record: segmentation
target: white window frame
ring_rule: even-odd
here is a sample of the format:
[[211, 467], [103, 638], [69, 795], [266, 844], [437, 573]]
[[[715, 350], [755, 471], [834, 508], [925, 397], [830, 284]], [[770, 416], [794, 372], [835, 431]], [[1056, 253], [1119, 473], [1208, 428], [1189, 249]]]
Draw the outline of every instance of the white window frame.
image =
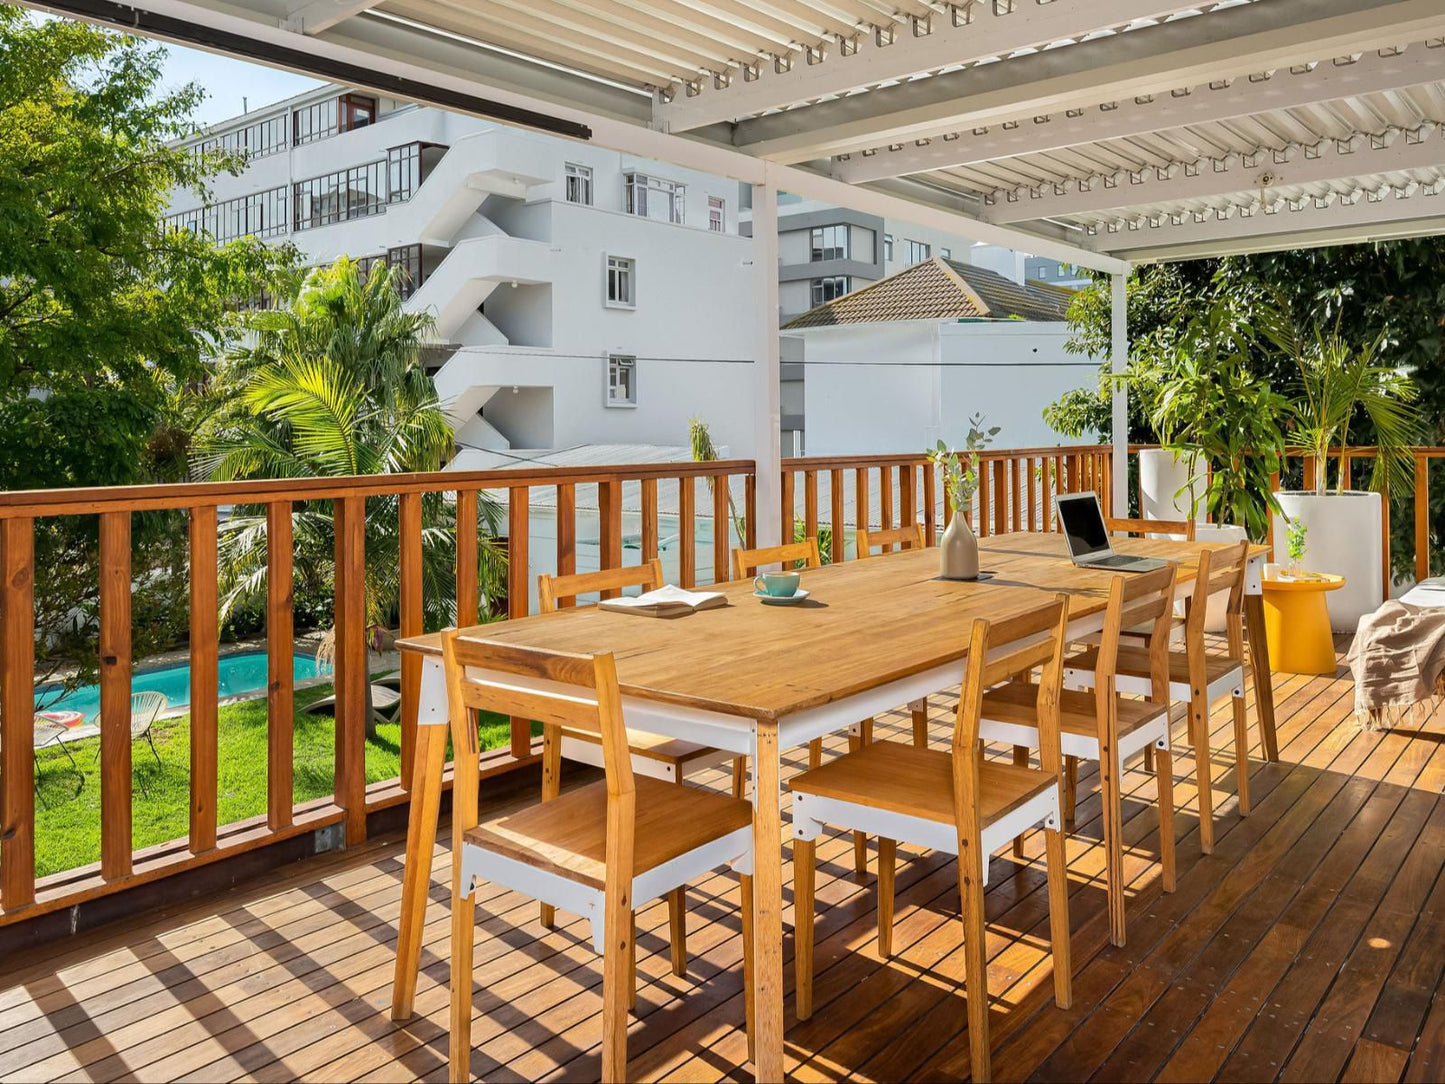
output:
[[708, 196], [708, 227], [710, 232], [722, 233], [726, 232], [726, 203], [723, 198], [715, 196]]
[[947, 261], [952, 259], [951, 247], [940, 247], [940, 256]]
[[[589, 166], [569, 162], [564, 165], [564, 198], [568, 202], [583, 206], [593, 206], [593, 169]], [[584, 198], [574, 198], [574, 187], [578, 195]]]
[[892, 261], [894, 258], [894, 236], [886, 232], [883, 236], [883, 247], [884, 251], [883, 256], [885, 261]]
[[[604, 305], [609, 308], [632, 310], [636, 309], [637, 289], [637, 262], [635, 258], [606, 253], [604, 260]], [[618, 291], [620, 296], [614, 297], [613, 285], [615, 280], [627, 288]]]
[[[810, 295], [811, 307], [816, 307], [846, 295], [851, 292], [850, 276], [838, 275], [819, 277], [810, 281]], [[842, 287], [830, 297], [823, 296], [826, 290], [826, 283], [833, 283], [836, 291], [838, 285]]]
[[931, 246], [927, 243], [906, 238], [905, 243], [906, 266], [913, 266], [919, 263], [924, 262], [931, 258]]
[[[638, 171], [625, 171], [624, 176], [625, 199], [623, 208], [627, 213], [654, 221], [663, 221], [680, 225], [685, 224], [685, 198], [686, 188], [684, 184]], [[668, 203], [668, 213], [666, 217], [653, 217], [648, 213], [649, 201], [665, 199]]]
[[[609, 353], [604, 356], [604, 406], [610, 409], [635, 409], [637, 405], [637, 359], [635, 355], [615, 353]], [[628, 398], [620, 398], [616, 393], [618, 386], [624, 382], [618, 378], [624, 373], [629, 374], [625, 382], [628, 394]]]
[[814, 227], [810, 230], [810, 262], [822, 262], [830, 260], [850, 258], [851, 250], [850, 227], [846, 224], [834, 224]]

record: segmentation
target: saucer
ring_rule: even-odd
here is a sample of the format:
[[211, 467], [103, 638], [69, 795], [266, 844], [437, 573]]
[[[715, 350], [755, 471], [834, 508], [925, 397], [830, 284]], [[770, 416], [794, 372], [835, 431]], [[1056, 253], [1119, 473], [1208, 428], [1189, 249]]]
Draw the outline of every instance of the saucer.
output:
[[754, 591], [754, 596], [767, 605], [791, 605], [805, 601], [809, 596], [809, 592], [801, 588], [791, 596], [772, 596], [758, 591]]

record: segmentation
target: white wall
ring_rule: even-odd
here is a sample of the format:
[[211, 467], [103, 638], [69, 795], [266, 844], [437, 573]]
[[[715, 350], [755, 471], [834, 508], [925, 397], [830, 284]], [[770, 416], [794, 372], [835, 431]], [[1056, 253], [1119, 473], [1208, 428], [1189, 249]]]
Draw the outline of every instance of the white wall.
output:
[[1002, 426], [998, 447], [1023, 447], [1073, 443], [1043, 423], [1042, 409], [1069, 388], [1094, 385], [1097, 366], [1065, 353], [1066, 326], [1019, 322], [939, 323], [925, 320], [790, 331], [804, 339], [806, 419], [809, 454], [892, 453], [919, 451], [941, 439], [955, 446], [963, 444], [971, 415], [982, 411], [988, 424]]

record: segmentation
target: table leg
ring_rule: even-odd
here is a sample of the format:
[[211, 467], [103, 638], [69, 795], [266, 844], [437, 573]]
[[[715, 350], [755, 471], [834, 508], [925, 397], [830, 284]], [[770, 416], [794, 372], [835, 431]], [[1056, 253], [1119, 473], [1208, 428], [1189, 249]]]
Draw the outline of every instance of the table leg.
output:
[[411, 1018], [419, 968], [421, 945], [439, 812], [448, 728], [434, 725], [417, 725], [406, 848], [393, 989], [392, 1019], [400, 1023]]
[[1244, 614], [1254, 686], [1257, 714], [1265, 758], [1269, 761], [1278, 761], [1271, 669], [1265, 629], [1263, 598], [1261, 594], [1245, 593], [1244, 598]]
[[754, 837], [753, 920], [754, 958], [753, 974], [755, 1025], [755, 1079], [762, 1081], [783, 1081], [783, 1059], [782, 888], [782, 863], [780, 770], [777, 725], [759, 722], [755, 728], [756, 749], [754, 761]]

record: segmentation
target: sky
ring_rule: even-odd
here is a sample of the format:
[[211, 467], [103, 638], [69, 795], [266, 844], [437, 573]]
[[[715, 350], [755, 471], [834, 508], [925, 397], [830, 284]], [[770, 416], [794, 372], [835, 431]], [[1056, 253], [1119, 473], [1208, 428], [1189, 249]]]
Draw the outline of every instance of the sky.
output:
[[207, 125], [242, 113], [245, 106], [253, 110], [321, 85], [318, 80], [205, 52], [168, 44], [169, 55], [165, 67], [164, 83], [168, 90], [195, 81], [208, 92], [198, 109], [195, 118], [200, 125]]

